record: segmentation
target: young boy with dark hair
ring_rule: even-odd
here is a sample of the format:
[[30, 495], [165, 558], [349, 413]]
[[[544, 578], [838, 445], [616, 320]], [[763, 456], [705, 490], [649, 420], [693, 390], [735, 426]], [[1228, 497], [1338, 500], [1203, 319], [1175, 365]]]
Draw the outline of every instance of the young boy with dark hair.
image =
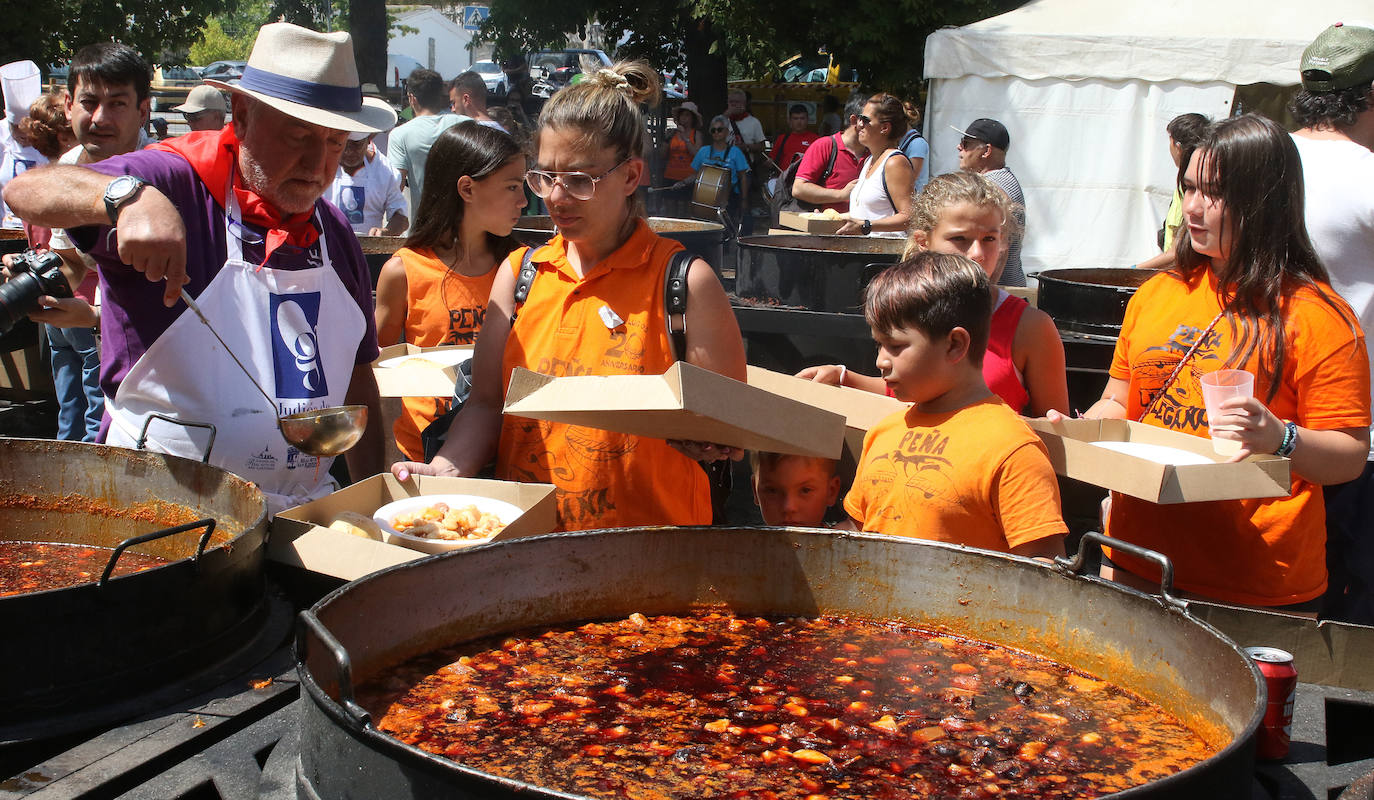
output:
[[953, 543], [1028, 556], [1062, 556], [1066, 528], [1061, 514], [1057, 481], [1040, 438], [986, 386], [980, 368], [989, 333], [992, 295], [985, 272], [963, 256], [923, 252], [884, 271], [868, 285], [864, 312], [879, 348], [876, 365], [897, 398], [914, 405], [889, 417], [868, 431], [853, 487], [845, 498], [845, 507], [856, 529]]
[[842, 480], [836, 473], [838, 464], [835, 460], [815, 457], [754, 451], [750, 455], [755, 503], [759, 506], [765, 525], [780, 526], [820, 527], [824, 525], [825, 514], [838, 498]]

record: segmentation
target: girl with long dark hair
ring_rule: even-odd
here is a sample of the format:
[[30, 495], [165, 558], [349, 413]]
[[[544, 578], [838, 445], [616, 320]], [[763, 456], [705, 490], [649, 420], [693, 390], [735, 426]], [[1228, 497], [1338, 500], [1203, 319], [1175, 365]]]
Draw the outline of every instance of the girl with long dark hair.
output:
[[[1269, 119], [1249, 114], [1213, 124], [1181, 175], [1185, 221], [1175, 246], [1176, 267], [1142, 285], [1128, 306], [1106, 390], [1086, 416], [1124, 418], [1200, 436], [1211, 436], [1239, 443], [1238, 461], [1252, 454], [1277, 454], [1291, 457], [1291, 495], [1277, 498], [1157, 505], [1114, 493], [1107, 519], [1107, 534], [1163, 552], [1176, 565], [1175, 585], [1185, 591], [1231, 603], [1306, 610], [1325, 588], [1323, 486], [1358, 476], [1368, 453], [1369, 373], [1363, 334], [1350, 308], [1333, 291], [1306, 233], [1301, 163], [1291, 136]], [[1207, 419], [1199, 378], [1223, 367], [1244, 369], [1254, 373], [1254, 397], [1225, 400], [1216, 419]], [[1158, 569], [1115, 549], [1103, 574], [1125, 582], [1157, 587]]]
[[[527, 201], [523, 192], [527, 158], [509, 134], [469, 121], [448, 128], [434, 143], [427, 160], [422, 194], [406, 244], [384, 265], [377, 284], [376, 317], [379, 344], [384, 346], [404, 341], [423, 347], [473, 343], [484, 319], [498, 264], [519, 245], [510, 235]], [[406, 397], [403, 412], [393, 427], [399, 449], [408, 457], [418, 459], [423, 455], [420, 432], [448, 408], [449, 398]]]

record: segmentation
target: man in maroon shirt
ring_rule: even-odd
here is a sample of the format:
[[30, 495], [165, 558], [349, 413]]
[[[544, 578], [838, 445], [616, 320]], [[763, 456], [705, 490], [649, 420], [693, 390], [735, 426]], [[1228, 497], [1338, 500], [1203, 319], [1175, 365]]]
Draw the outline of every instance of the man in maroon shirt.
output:
[[[833, 208], [842, 213], [848, 212], [851, 185], [857, 180], [862, 159], [867, 155], [867, 149], [859, 143], [856, 122], [863, 109], [866, 99], [861, 93], [854, 93], [846, 104], [845, 113], [847, 125], [842, 132], [818, 140], [806, 149], [793, 184], [792, 193], [796, 199], [825, 208]], [[826, 173], [833, 153], [833, 165]]]

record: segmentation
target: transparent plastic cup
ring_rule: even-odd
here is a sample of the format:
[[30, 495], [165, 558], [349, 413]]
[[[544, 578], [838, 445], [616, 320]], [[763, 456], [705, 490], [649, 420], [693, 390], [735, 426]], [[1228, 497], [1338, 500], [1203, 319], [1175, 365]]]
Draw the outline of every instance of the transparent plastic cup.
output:
[[1200, 381], [1209, 422], [1209, 433], [1212, 437], [1213, 450], [1220, 455], [1233, 455], [1241, 450], [1240, 441], [1225, 438], [1219, 439], [1214, 434], [1219, 430], [1236, 430], [1230, 426], [1215, 426], [1211, 422], [1222, 414], [1221, 406], [1224, 401], [1234, 397], [1251, 397], [1254, 393], [1254, 375], [1247, 370], [1231, 369], [1223, 369], [1202, 375]]

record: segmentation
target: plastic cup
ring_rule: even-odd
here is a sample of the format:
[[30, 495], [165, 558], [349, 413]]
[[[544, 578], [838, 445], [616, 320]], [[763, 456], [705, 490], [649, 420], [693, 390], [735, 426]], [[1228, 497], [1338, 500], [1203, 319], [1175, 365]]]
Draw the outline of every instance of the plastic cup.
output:
[[1241, 450], [1241, 442], [1230, 439], [1217, 439], [1214, 434], [1219, 430], [1237, 430], [1232, 426], [1216, 426], [1211, 423], [1222, 414], [1221, 404], [1232, 397], [1252, 397], [1254, 393], [1254, 375], [1247, 370], [1231, 369], [1223, 369], [1202, 375], [1200, 379], [1201, 388], [1209, 422], [1209, 433], [1212, 437], [1213, 450], [1220, 455], [1233, 455]]

